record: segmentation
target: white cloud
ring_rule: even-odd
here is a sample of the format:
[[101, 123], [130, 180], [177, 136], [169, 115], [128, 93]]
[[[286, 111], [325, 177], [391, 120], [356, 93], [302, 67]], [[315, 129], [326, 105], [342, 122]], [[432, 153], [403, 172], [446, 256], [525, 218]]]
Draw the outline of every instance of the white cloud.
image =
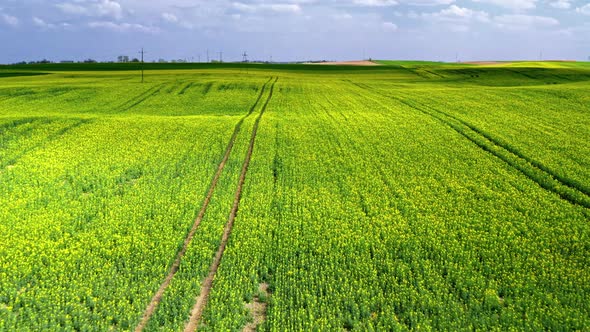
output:
[[54, 24], [45, 22], [43, 19], [37, 17], [33, 17], [32, 20], [34, 25], [41, 28], [48, 29], [55, 28], [55, 26]]
[[438, 26], [444, 25], [452, 31], [463, 32], [473, 29], [471, 27], [475, 23], [492, 24], [499, 28], [513, 30], [530, 30], [554, 27], [560, 24], [558, 20], [551, 17], [517, 14], [508, 14], [493, 16], [484, 11], [475, 10], [454, 5], [449, 6], [449, 7], [438, 12], [419, 14], [411, 11], [409, 18], [422, 19], [428, 21]]
[[448, 19], [461, 19], [474, 20], [478, 21], [485, 22], [489, 21], [489, 16], [487, 12], [481, 11], [471, 10], [473, 9], [459, 7], [455, 5], [452, 5], [448, 8], [443, 10], [439, 13], [439, 17], [444, 17]]
[[559, 21], [554, 18], [541, 16], [523, 15], [518, 14], [516, 15], [502, 15], [494, 17], [494, 22], [498, 27], [516, 30], [524, 30], [536, 28], [542, 28], [551, 27], [559, 25]]
[[403, 4], [418, 6], [430, 6], [447, 5], [451, 4], [455, 2], [455, 0], [399, 0], [400, 3]]
[[120, 4], [118, 2], [109, 0], [103, 0], [96, 4], [95, 7], [100, 15], [101, 16], [109, 16], [117, 18], [121, 18], [122, 16], [122, 8]]
[[56, 7], [66, 14], [75, 15], [80, 15], [94, 17], [111, 17], [117, 19], [121, 19], [123, 15], [123, 10], [121, 6], [118, 2], [111, 0], [96, 0], [90, 1], [76, 0], [73, 2], [67, 2], [56, 4]]
[[87, 15], [88, 11], [86, 7], [79, 5], [71, 3], [61, 3], [56, 5], [56, 7], [60, 9], [63, 12], [67, 14], [82, 15]]
[[398, 4], [399, 3], [395, 0], [353, 0], [353, 4], [360, 6], [376, 7], [380, 7], [393, 6]]
[[536, 4], [537, 0], [472, 0], [475, 2], [487, 3], [492, 4], [506, 8], [514, 10], [525, 10], [532, 9], [536, 8]]
[[571, 6], [570, 0], [559, 0], [555, 1], [552, 1], [550, 4], [551, 7], [561, 9], [569, 9]]
[[133, 31], [147, 33], [153, 33], [158, 31], [158, 28], [148, 27], [140, 24], [126, 23], [117, 23], [109, 21], [96, 21], [88, 23], [88, 27], [98, 29], [106, 29], [116, 31]]
[[267, 5], [269, 9], [275, 12], [279, 12], [286, 13], [290, 12], [291, 13], [297, 13], [301, 12], [301, 7], [297, 4], [269, 4], [271, 5]]
[[17, 17], [2, 13], [1, 15], [0, 13], [0, 20], [4, 22], [6, 24], [14, 27], [18, 25], [19, 24], [19, 20]]
[[590, 15], [590, 3], [589, 3], [585, 5], [576, 9], [576, 12], [587, 15]]
[[172, 23], [177, 23], [179, 21], [177, 16], [173, 14], [165, 12], [165, 13], [162, 14], [162, 18], [166, 21]]
[[233, 9], [243, 12], [252, 13], [265, 12], [288, 13], [299, 13], [303, 10], [300, 5], [296, 3], [280, 3], [268, 4], [262, 3], [252, 4], [248, 4], [240, 2], [233, 2], [232, 5]]
[[353, 16], [351, 14], [347, 13], [337, 13], [332, 15], [332, 18], [336, 20], [349, 20], [353, 18]]
[[439, 23], [468, 24], [472, 22], [489, 22], [490, 20], [488, 12], [474, 10], [467, 8], [460, 7], [456, 5], [451, 5], [451, 6], [438, 12], [432, 13], [424, 13], [420, 15], [415, 14], [412, 16], [416, 18], [420, 17], [429, 21]]
[[385, 31], [396, 31], [398, 28], [399, 27], [395, 24], [391, 22], [384, 22], [383, 21], [382, 26]]

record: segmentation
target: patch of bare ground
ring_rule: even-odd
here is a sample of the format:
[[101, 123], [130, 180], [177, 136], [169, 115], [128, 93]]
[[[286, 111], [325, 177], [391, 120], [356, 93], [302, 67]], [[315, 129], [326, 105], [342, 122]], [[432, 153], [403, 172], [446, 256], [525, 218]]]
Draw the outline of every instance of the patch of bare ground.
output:
[[253, 318], [253, 321], [247, 324], [242, 331], [245, 332], [255, 332], [258, 326], [266, 320], [267, 306], [268, 299], [270, 294], [268, 289], [269, 285], [266, 283], [260, 283], [258, 294], [254, 297], [253, 302], [246, 304], [245, 306], [250, 312]]
[[379, 66], [381, 65], [372, 61], [365, 60], [361, 60], [359, 61], [346, 61], [326, 62], [317, 62], [311, 63], [309, 64], [326, 65], [336, 65], [357, 66]]

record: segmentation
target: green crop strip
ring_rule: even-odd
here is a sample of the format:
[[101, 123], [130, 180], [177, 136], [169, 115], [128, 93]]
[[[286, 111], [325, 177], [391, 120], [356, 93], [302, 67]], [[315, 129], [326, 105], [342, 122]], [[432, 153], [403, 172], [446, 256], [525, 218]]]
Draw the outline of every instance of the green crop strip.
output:
[[589, 216], [590, 168], [589, 65], [578, 63], [505, 63], [477, 65], [387, 61], [374, 68], [325, 67], [313, 65], [149, 64], [143, 85], [133, 64], [25, 66], [24, 71], [48, 70], [50, 75], [0, 78], [0, 331], [132, 331], [179, 331], [183, 329], [205, 331], [385, 331], [434, 330], [439, 331], [588, 330], [590, 326], [590, 229]]
[[[562, 177], [553, 173], [546, 167], [540, 163], [532, 160], [521, 154], [515, 149], [505, 144], [485, 133], [473, 126], [446, 113], [426, 105], [389, 95], [380, 94], [395, 100], [421, 112], [431, 116], [448, 125], [460, 134], [486, 151], [492, 154], [518, 170], [545, 189], [554, 192], [562, 198], [574, 204], [580, 205], [590, 209], [590, 195], [585, 187], [576, 181]], [[371, 91], [371, 87], [357, 83], [353, 83], [361, 88]]]
[[[34, 145], [27, 148], [15, 155], [11, 157], [5, 157], [0, 163], [0, 168], [14, 165], [18, 160], [28, 153], [45, 145], [50, 143], [55, 140], [64, 135], [70, 131], [82, 125], [90, 122], [90, 120], [78, 120], [73, 124], [64, 127], [50, 134], [42, 140]], [[20, 135], [25, 135], [24, 133]], [[33, 129], [28, 130], [32, 131]]]

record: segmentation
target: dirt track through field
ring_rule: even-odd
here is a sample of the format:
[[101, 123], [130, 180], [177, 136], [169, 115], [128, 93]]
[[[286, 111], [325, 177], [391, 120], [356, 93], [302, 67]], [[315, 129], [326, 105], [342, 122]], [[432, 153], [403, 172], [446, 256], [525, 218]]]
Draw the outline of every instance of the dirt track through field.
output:
[[162, 298], [164, 292], [171, 282], [174, 276], [178, 270], [181, 262], [205, 214], [207, 208], [213, 195], [215, 188], [223, 170], [228, 160], [244, 120], [253, 113], [263, 96], [272, 78], [264, 84], [258, 97], [249, 111], [236, 125], [233, 132], [222, 159], [212, 180], [201, 208], [195, 220], [191, 229], [184, 240], [183, 245], [177, 254], [174, 262], [170, 268], [166, 277], [146, 308], [140, 322], [135, 329], [136, 332], [143, 331], [147, 325], [151, 317], [155, 311]]
[[234, 224], [235, 218], [237, 214], [242, 191], [254, 147], [259, 124], [273, 95], [274, 87], [278, 79], [277, 77], [271, 86], [269, 94], [254, 124], [248, 150], [244, 161], [230, 214], [224, 230], [221, 243], [216, 253], [213, 261], [210, 267], [208, 275], [202, 283], [200, 293], [192, 310], [190, 318], [184, 330], [186, 332], [191, 332], [196, 331], [207, 302], [217, 270], [218, 270], [222, 257]]

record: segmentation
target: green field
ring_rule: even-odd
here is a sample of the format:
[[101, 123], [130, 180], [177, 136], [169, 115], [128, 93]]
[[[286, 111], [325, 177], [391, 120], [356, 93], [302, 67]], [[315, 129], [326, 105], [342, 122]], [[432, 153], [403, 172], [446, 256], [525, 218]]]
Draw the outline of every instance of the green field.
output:
[[586, 63], [510, 63], [481, 66], [437, 63], [386, 61], [375, 67], [215, 64], [147, 65], [146, 83], [140, 83], [137, 64], [0, 66], [0, 331], [30, 331], [182, 331], [190, 320], [202, 331], [272, 331], [497, 331], [590, 330], [590, 66]]

